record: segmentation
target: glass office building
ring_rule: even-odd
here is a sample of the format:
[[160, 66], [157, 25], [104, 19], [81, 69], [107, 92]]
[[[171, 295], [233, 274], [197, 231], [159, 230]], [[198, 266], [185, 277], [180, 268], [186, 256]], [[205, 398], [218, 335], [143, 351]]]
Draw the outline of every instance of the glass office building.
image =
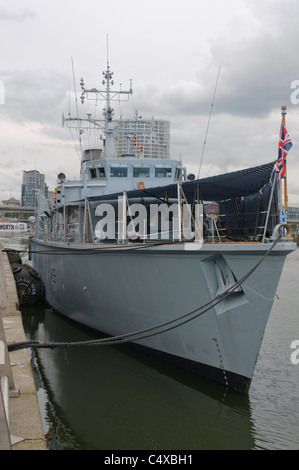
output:
[[145, 158], [170, 158], [170, 122], [165, 120], [149, 119], [144, 119], [135, 117], [135, 119], [123, 119], [116, 122], [114, 127], [115, 131], [115, 142], [116, 154], [121, 155], [130, 154], [139, 155]]
[[32, 170], [28, 171], [23, 171], [23, 176], [21, 194], [21, 207], [37, 207], [37, 191], [40, 191], [47, 197], [48, 188], [45, 182], [45, 175], [40, 173], [36, 170]]

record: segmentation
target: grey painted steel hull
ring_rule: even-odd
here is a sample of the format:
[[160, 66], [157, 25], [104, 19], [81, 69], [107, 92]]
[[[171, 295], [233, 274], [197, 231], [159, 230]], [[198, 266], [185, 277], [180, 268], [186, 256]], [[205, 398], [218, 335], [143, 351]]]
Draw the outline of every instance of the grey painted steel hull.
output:
[[[168, 322], [195, 310], [211, 301], [219, 293], [247, 274], [270, 248], [270, 244], [249, 243], [227, 244], [205, 244], [197, 250], [194, 244], [147, 246], [78, 245], [44, 242], [33, 240], [31, 244], [33, 266], [40, 274], [45, 285], [46, 300], [55, 309], [70, 318], [85, 325], [113, 336], [138, 331]], [[241, 392], [248, 391], [259, 351], [283, 267], [286, 255], [294, 249], [294, 243], [279, 243], [241, 286], [239, 290], [231, 294], [208, 311], [174, 329], [136, 341], [136, 345], [148, 348], [154, 354], [200, 374], [213, 379]]]

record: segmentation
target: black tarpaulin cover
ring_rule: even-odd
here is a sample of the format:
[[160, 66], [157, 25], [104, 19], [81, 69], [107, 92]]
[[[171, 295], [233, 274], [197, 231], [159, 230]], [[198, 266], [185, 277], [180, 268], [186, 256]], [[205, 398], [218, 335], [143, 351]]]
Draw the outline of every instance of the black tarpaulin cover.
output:
[[[270, 181], [274, 166], [274, 161], [263, 165], [223, 174], [206, 178], [199, 179], [182, 183], [182, 187], [185, 195], [189, 202], [193, 201], [194, 195], [199, 187], [200, 193], [200, 199], [207, 201], [221, 201], [234, 198], [243, 197], [257, 193], [260, 190]], [[129, 199], [152, 197], [164, 199], [166, 194], [168, 198], [177, 198], [177, 183], [148, 189], [127, 191], [127, 195]], [[89, 201], [96, 200], [106, 201], [105, 200], [117, 199], [122, 193], [110, 194], [99, 197], [90, 197]]]
[[[228, 173], [186, 182], [181, 185], [188, 200], [193, 199], [199, 185], [201, 198], [205, 201], [220, 201], [239, 197], [243, 197], [257, 193], [265, 184], [269, 183], [274, 165], [272, 162], [264, 165]], [[142, 191], [146, 196], [149, 193], [154, 196], [163, 198], [166, 190], [168, 197], [173, 198], [177, 197], [177, 184], [172, 184], [164, 187], [153, 188], [149, 190], [133, 191], [128, 192], [128, 197], [137, 197]]]
[[[191, 205], [195, 200], [208, 202], [213, 201], [218, 202], [220, 207], [221, 223], [228, 225], [227, 233], [244, 237], [256, 235], [263, 232], [263, 227], [265, 223], [265, 216], [268, 209], [272, 191], [272, 184], [274, 180], [274, 161], [263, 165], [210, 177], [182, 183], [182, 188], [186, 198]], [[177, 183], [148, 189], [128, 191], [127, 196], [129, 201], [136, 202], [148, 201], [154, 198], [156, 202], [177, 199]], [[271, 216], [267, 228], [271, 233], [276, 223], [277, 205], [277, 188], [274, 189], [270, 212]], [[93, 208], [96, 203], [117, 200], [123, 193], [88, 198]]]

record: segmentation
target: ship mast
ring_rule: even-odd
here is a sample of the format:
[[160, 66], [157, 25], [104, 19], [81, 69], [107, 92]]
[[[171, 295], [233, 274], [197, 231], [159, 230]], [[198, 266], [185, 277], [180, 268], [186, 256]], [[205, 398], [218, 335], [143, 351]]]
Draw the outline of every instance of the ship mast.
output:
[[105, 131], [106, 137], [104, 149], [103, 154], [104, 157], [111, 157], [115, 156], [115, 148], [113, 130], [114, 132], [114, 127], [112, 121], [114, 112], [111, 106], [110, 93], [110, 86], [113, 86], [114, 83], [112, 79], [113, 74], [110, 70], [109, 64], [107, 61], [107, 68], [106, 72], [103, 72], [104, 78], [102, 82], [104, 86], [106, 80], [106, 102], [107, 100], [106, 108], [104, 108], [103, 114], [105, 118]]
[[114, 111], [111, 105], [112, 101], [129, 101], [129, 95], [133, 94], [132, 85], [132, 80], [130, 80], [130, 90], [112, 90], [114, 83], [113, 78], [113, 72], [111, 72], [108, 60], [107, 61], [107, 67], [103, 74], [102, 84], [106, 87], [101, 90], [96, 88], [86, 89], [84, 81], [82, 77], [80, 81], [81, 91], [81, 103], [84, 103], [85, 99], [97, 101], [105, 101], [105, 106], [103, 110], [104, 119], [93, 119], [89, 112], [87, 118], [82, 118], [78, 116], [78, 108], [76, 118], [71, 117], [70, 112], [68, 118], [65, 118], [64, 113], [62, 117], [62, 125], [64, 128], [65, 122], [68, 128], [77, 128], [81, 140], [81, 135], [84, 131], [84, 129], [90, 129], [90, 125], [93, 124], [95, 128], [102, 129], [104, 133], [104, 140], [103, 157], [110, 158], [116, 158], [116, 154], [114, 140], [114, 133], [119, 131], [114, 131], [113, 119]]
[[[103, 91], [95, 88], [89, 89], [85, 88], [83, 77], [80, 82], [82, 92], [81, 95], [81, 102], [84, 103], [85, 98], [92, 100], [105, 100], [106, 105], [103, 111], [105, 126], [105, 142], [103, 152], [103, 157], [108, 158], [112, 158], [116, 157], [114, 138], [114, 132], [113, 119], [114, 111], [111, 105], [111, 102], [117, 99], [119, 102], [121, 99], [121, 95], [129, 95], [133, 93], [131, 81], [129, 90], [123, 90], [111, 91], [115, 81], [112, 80], [113, 74], [110, 70], [109, 62], [107, 60], [107, 69], [103, 73], [104, 78], [103, 79], [102, 84], [107, 86]], [[88, 119], [95, 124], [99, 121], [98, 120]]]

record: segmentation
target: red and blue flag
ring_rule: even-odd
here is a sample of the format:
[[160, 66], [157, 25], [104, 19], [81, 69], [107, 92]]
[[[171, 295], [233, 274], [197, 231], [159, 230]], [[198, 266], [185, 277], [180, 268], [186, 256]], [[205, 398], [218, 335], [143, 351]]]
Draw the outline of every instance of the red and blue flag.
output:
[[293, 144], [292, 143], [289, 135], [284, 125], [283, 119], [282, 121], [280, 131], [280, 137], [278, 147], [278, 156], [276, 164], [276, 169], [278, 180], [279, 182], [280, 178], [286, 178], [286, 159], [288, 151], [290, 150]]

